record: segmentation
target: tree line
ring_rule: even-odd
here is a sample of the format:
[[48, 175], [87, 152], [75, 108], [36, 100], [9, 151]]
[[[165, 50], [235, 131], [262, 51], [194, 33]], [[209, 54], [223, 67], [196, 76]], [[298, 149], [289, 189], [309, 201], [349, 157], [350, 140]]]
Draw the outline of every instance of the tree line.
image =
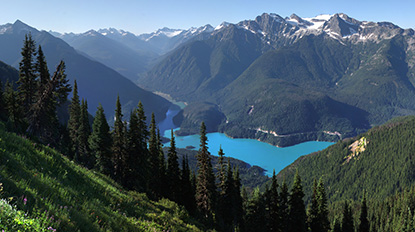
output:
[[[257, 188], [250, 197], [241, 184], [238, 167], [233, 167], [225, 159], [223, 149], [218, 150], [219, 162], [218, 169], [215, 176], [211, 162], [205, 123], [200, 124], [200, 145], [197, 157], [197, 170], [190, 170], [186, 156], [179, 165], [173, 131], [171, 131], [170, 147], [165, 155], [163, 151], [160, 132], [157, 127], [153, 112], [149, 127], [141, 101], [131, 113], [128, 121], [123, 119], [122, 108], [119, 97], [116, 99], [115, 120], [112, 129], [108, 124], [103, 107], [99, 104], [91, 126], [89, 117], [87, 99], [79, 99], [77, 82], [71, 87], [66, 78], [64, 61], [60, 63], [51, 77], [41, 46], [37, 48], [29, 33], [25, 38], [19, 70], [20, 74], [18, 83], [6, 83], [0, 99], [0, 116], [5, 122], [9, 130], [28, 135], [42, 143], [54, 146], [73, 161], [89, 169], [94, 169], [109, 176], [129, 190], [144, 192], [153, 200], [167, 198], [180, 204], [193, 216], [197, 218], [208, 228], [223, 231], [355, 231], [353, 216], [349, 205], [345, 202], [341, 220], [329, 223], [327, 200], [323, 180], [315, 181], [311, 203], [307, 210], [303, 199], [304, 194], [300, 175], [296, 172], [293, 187], [289, 190], [285, 180], [280, 187], [274, 171], [271, 184], [262, 193]], [[68, 94], [72, 91], [72, 97], [69, 104], [69, 119], [66, 126], [59, 123], [57, 114], [59, 107], [66, 103]], [[366, 201], [364, 196], [357, 231], [369, 231]]]

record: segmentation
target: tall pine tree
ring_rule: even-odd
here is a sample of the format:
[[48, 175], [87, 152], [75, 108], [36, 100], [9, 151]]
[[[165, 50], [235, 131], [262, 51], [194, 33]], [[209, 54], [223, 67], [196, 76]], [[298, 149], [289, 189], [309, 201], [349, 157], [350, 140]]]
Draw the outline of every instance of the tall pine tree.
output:
[[354, 232], [354, 221], [351, 209], [347, 201], [346, 201], [344, 205], [342, 222], [341, 225], [342, 232]]
[[110, 132], [108, 123], [105, 116], [104, 110], [101, 104], [99, 104], [96, 113], [93, 123], [92, 128], [93, 130], [88, 140], [90, 149], [91, 149], [91, 154], [95, 156], [96, 164], [95, 162], [95, 167], [102, 173], [109, 176], [113, 173], [113, 165], [111, 159], [111, 152], [112, 140]]
[[265, 193], [266, 197], [267, 216], [268, 226], [268, 230], [271, 231], [277, 231], [279, 230], [281, 226], [279, 212], [279, 200], [280, 200], [278, 192], [278, 185], [276, 175], [274, 169], [273, 173], [271, 185], [270, 189]]
[[31, 105], [35, 102], [35, 96], [38, 89], [38, 82], [36, 72], [36, 66], [35, 62], [36, 50], [35, 42], [32, 38], [31, 33], [25, 35], [24, 45], [21, 52], [22, 58], [21, 62], [19, 64], [19, 76], [18, 85], [19, 95], [24, 108], [26, 114], [29, 114], [29, 110]]
[[80, 148], [79, 141], [80, 127], [82, 115], [81, 114], [81, 107], [79, 98], [78, 93], [77, 83], [76, 80], [74, 82], [72, 98], [71, 99], [71, 103], [69, 107], [69, 120], [68, 122], [69, 136], [71, 140], [73, 157], [76, 162], [79, 162], [79, 152]]
[[[364, 192], [362, 203], [360, 215], [359, 219], [360, 223], [358, 228], [358, 232], [369, 232], [370, 228], [370, 226], [367, 216], [368, 218], [368, 210], [366, 200], [366, 195]], [[409, 219], [412, 220], [412, 218]]]
[[290, 219], [289, 227], [289, 231], [292, 232], [303, 232], [307, 231], [306, 220], [306, 215], [304, 201], [303, 202], [304, 193], [302, 188], [301, 179], [297, 169], [294, 179], [294, 181], [289, 200], [289, 207], [290, 205], [289, 214], [289, 221]]
[[152, 113], [152, 115], [150, 125], [150, 132], [149, 130], [150, 135], [148, 147], [149, 153], [149, 163], [151, 175], [149, 177], [149, 186], [150, 196], [156, 199], [160, 197], [160, 191], [161, 193], [160, 184], [161, 183], [160, 176], [160, 172], [159, 174], [161, 164], [160, 163], [160, 154], [158, 141], [157, 130], [154, 113]]
[[178, 158], [177, 154], [173, 129], [171, 129], [171, 133], [170, 148], [169, 146], [167, 157], [168, 157], [167, 162], [167, 173], [166, 173], [168, 181], [167, 183], [169, 186], [169, 191], [168, 197], [172, 200], [178, 202], [180, 197], [180, 171], [178, 162]]
[[[71, 89], [65, 74], [65, 65], [63, 61], [61, 61], [53, 75], [50, 79], [47, 68], [43, 67], [44, 77], [46, 83], [39, 88], [35, 95], [34, 102], [29, 107], [29, 111], [28, 120], [29, 126], [27, 130], [28, 134], [37, 136], [43, 143], [51, 143], [54, 145], [58, 144], [59, 132], [59, 124], [57, 116], [57, 107], [67, 101], [67, 97]], [[41, 59], [44, 65], [47, 66], [43, 56]], [[42, 70], [38, 70], [40, 74]]]
[[204, 218], [208, 220], [212, 218], [214, 206], [215, 206], [215, 196], [216, 194], [215, 179], [211, 162], [210, 154], [208, 150], [207, 142], [206, 129], [204, 122], [202, 122], [200, 132], [200, 147], [197, 156], [197, 165], [198, 169], [197, 171], [196, 200], [196, 204], [199, 211]]
[[280, 188], [280, 193], [279, 195], [280, 199], [279, 204], [280, 202], [279, 208], [279, 212], [281, 227], [281, 231], [287, 231], [289, 227], [290, 220], [289, 219], [289, 194], [288, 187], [286, 183], [285, 178]]
[[46, 61], [41, 45], [39, 45], [38, 48], [36, 64], [35, 63], [38, 77], [39, 76], [40, 85], [40, 89], [44, 88], [45, 85], [49, 82], [50, 78], [50, 76], [48, 68]]
[[195, 199], [195, 193], [194, 188], [192, 185], [191, 174], [187, 156], [184, 156], [182, 160], [182, 166], [180, 182], [181, 181], [180, 187], [181, 191], [180, 197], [181, 195], [180, 201], [179, 203], [185, 206], [185, 207], [190, 214], [194, 214], [196, 210]]
[[114, 177], [117, 182], [123, 183], [123, 181], [125, 170], [124, 171], [125, 165], [125, 152], [126, 154], [125, 145], [125, 136], [124, 132], [125, 132], [124, 124], [122, 120], [123, 115], [122, 114], [122, 110], [120, 100], [118, 95], [117, 97], [115, 113], [115, 117], [114, 128], [112, 132], [113, 143], [112, 146], [113, 159], [114, 171]]
[[81, 115], [80, 122], [78, 139], [79, 149], [79, 157], [80, 161], [84, 166], [89, 168], [93, 168], [96, 161], [95, 160], [92, 156], [90, 156], [89, 146], [88, 139], [90, 135], [90, 129], [87, 100], [82, 99], [81, 104]]

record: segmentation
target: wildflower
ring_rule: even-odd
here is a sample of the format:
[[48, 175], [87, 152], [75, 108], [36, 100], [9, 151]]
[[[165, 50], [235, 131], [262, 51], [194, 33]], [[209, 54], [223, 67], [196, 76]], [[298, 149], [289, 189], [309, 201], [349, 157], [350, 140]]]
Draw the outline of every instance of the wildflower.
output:
[[27, 200], [26, 196], [23, 200], [25, 206], [27, 204]]

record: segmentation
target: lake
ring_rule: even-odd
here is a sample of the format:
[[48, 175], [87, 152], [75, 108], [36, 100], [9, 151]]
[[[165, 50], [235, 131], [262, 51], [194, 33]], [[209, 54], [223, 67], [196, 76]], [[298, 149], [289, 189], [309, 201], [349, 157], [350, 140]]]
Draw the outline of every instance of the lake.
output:
[[[335, 143], [330, 142], [312, 141], [303, 143], [288, 147], [281, 148], [262, 142], [252, 139], [234, 139], [226, 136], [224, 133], [207, 133], [209, 152], [213, 155], [217, 156], [220, 145], [225, 153], [225, 157], [231, 157], [239, 159], [252, 165], [256, 165], [266, 170], [267, 175], [272, 175], [273, 169], [277, 173], [303, 155], [309, 154], [316, 151], [322, 150]], [[194, 150], [199, 150], [200, 135], [190, 135], [188, 136], [176, 136], [176, 147], [181, 148], [186, 148], [187, 146], [191, 146], [195, 147]], [[180, 110], [169, 110], [166, 115], [167, 116], [165, 120], [159, 124], [160, 132], [164, 133], [164, 137], [171, 138], [171, 133], [170, 128], [179, 129], [173, 124], [172, 119]], [[169, 142], [163, 145], [165, 146], [169, 146]]]

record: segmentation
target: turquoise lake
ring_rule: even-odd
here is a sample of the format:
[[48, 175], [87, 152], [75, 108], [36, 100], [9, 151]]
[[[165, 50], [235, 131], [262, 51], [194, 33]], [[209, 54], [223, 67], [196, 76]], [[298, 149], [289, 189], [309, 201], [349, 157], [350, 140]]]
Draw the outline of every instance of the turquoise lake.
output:
[[[273, 146], [269, 144], [252, 139], [235, 139], [227, 137], [224, 133], [207, 133], [209, 152], [213, 155], [217, 156], [220, 146], [221, 146], [225, 154], [225, 157], [231, 157], [239, 159], [252, 165], [256, 165], [265, 169], [267, 175], [272, 175], [274, 168], [277, 173], [303, 155], [309, 154], [316, 151], [322, 150], [335, 143], [329, 142], [311, 141], [288, 147], [281, 148]], [[195, 147], [194, 150], [199, 150], [200, 135], [190, 135], [188, 136], [176, 136], [176, 146], [179, 148], [186, 148], [187, 146], [191, 146]], [[178, 129], [172, 122], [172, 117], [177, 114], [176, 110], [174, 111], [170, 111], [166, 114], [167, 118], [159, 124], [160, 131], [164, 133], [164, 137], [171, 138], [171, 133], [170, 128]], [[163, 145], [165, 146], [169, 146], [169, 142]]]

